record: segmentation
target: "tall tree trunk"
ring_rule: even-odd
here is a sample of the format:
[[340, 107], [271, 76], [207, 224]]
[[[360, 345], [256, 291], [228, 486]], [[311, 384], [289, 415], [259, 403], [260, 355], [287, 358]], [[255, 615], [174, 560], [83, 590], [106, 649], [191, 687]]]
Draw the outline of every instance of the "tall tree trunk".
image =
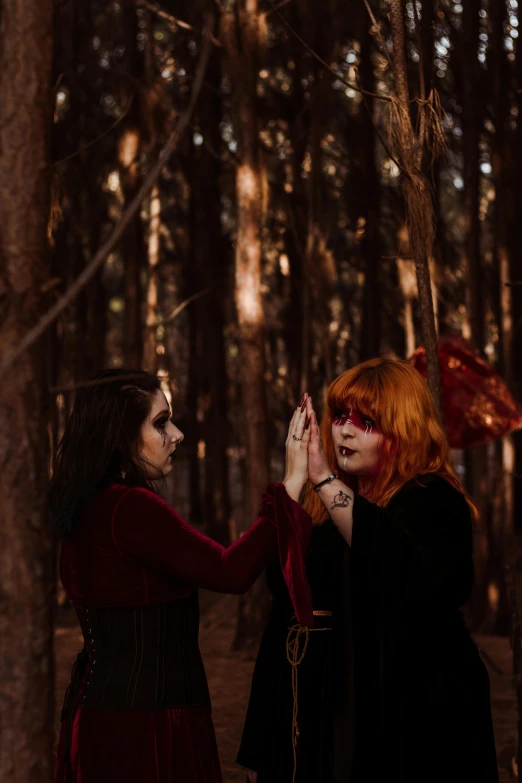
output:
[[[158, 353], [158, 333], [159, 305], [160, 259], [162, 254], [161, 233], [161, 221], [162, 193], [159, 181], [152, 189], [149, 202], [149, 221], [146, 239], [147, 277], [145, 300], [145, 327], [143, 346], [143, 367], [155, 375], [159, 368]], [[163, 82], [156, 70], [154, 51], [153, 25], [150, 11], [144, 11], [146, 30], [146, 42], [143, 59], [144, 71], [144, 82], [141, 115], [141, 127], [147, 142], [147, 148], [153, 158], [156, 157], [160, 139], [165, 129], [166, 118], [162, 110], [164, 87]]]
[[[306, 255], [306, 227], [308, 196], [303, 175], [303, 165], [308, 145], [307, 118], [302, 109], [307, 102], [304, 85], [308, 83], [309, 65], [302, 45], [291, 35], [289, 41], [290, 56], [293, 62], [291, 95], [285, 102], [285, 106], [292, 152], [292, 168], [291, 183], [285, 183], [287, 222], [286, 248], [289, 258], [289, 291], [288, 306], [283, 318], [289, 378], [290, 406], [298, 400], [308, 383], [310, 358], [311, 313]], [[302, 29], [307, 20], [295, 3], [290, 3], [283, 13], [290, 15], [289, 24], [308, 40], [309, 30]]]
[[[141, 367], [143, 352], [142, 317], [141, 313], [142, 298], [141, 274], [145, 267], [145, 239], [140, 210], [138, 212], [122, 237], [121, 248], [124, 270], [124, 293], [123, 351], [125, 364], [129, 367]], [[120, 182], [124, 197], [123, 210], [132, 201], [141, 186], [142, 176], [140, 161], [142, 150], [142, 131], [141, 100], [143, 96], [135, 94], [133, 102], [125, 122], [123, 131], [118, 144], [118, 157]], [[127, 61], [130, 73], [135, 80], [144, 78], [144, 66], [143, 55], [137, 50], [137, 37], [138, 31], [136, 5], [133, 0], [124, 7], [124, 15]], [[126, 100], [130, 100], [132, 96], [128, 94]]]
[[[509, 180], [512, 201], [511, 218], [508, 235], [510, 250], [510, 282], [519, 284], [511, 288], [513, 321], [512, 346], [522, 346], [522, 274], [522, 255], [520, 251], [520, 227], [522, 223], [522, 167], [522, 40], [520, 36], [517, 40], [516, 61], [516, 99], [518, 111], [516, 129], [513, 135], [513, 163]], [[516, 478], [513, 489], [513, 516], [517, 532], [522, 531], [522, 466], [522, 431], [518, 431], [512, 436], [514, 449], [513, 462], [510, 467]], [[512, 390], [516, 399], [522, 399], [522, 364], [519, 350], [512, 350], [510, 359], [511, 365], [509, 375], [511, 379]]]
[[[356, 188], [359, 205], [358, 215], [364, 220], [363, 235], [361, 242], [361, 254], [364, 261], [365, 272], [361, 324], [360, 355], [361, 361], [380, 355], [381, 323], [381, 289], [379, 277], [382, 251], [379, 222], [381, 195], [380, 178], [377, 166], [375, 141], [376, 136], [372, 121], [374, 116], [374, 100], [367, 96], [360, 108], [358, 121], [359, 141], [357, 147], [360, 151], [358, 171], [358, 182]], [[364, 28], [361, 32], [361, 50], [360, 81], [362, 88], [372, 93], [376, 93], [374, 70], [372, 59], [373, 39], [369, 34], [367, 20], [364, 14]]]
[[[200, 443], [205, 446], [203, 421], [204, 411], [204, 397], [202, 385], [203, 361], [203, 332], [196, 301], [187, 309], [188, 331], [188, 353], [189, 359], [186, 404], [187, 417], [185, 431], [188, 445], [189, 465], [189, 496], [192, 522], [203, 525], [208, 534], [207, 521], [203, 513], [202, 490], [202, 475], [206, 458], [206, 451], [202, 454], [200, 450]], [[198, 242], [197, 236], [203, 223], [199, 220], [198, 209], [199, 192], [195, 191], [192, 179], [197, 177], [197, 166], [193, 157], [194, 146], [192, 141], [187, 141], [190, 151], [188, 155], [189, 165], [186, 173], [187, 181], [192, 185], [189, 206], [187, 251], [185, 257], [184, 284], [185, 282], [184, 297], [188, 298], [199, 291], [204, 270], [198, 263], [200, 259], [196, 249]]]
[[161, 201], [159, 188], [156, 184], [152, 191], [149, 204], [149, 227], [147, 243], [148, 274], [146, 300], [146, 329], [144, 341], [144, 353], [143, 366], [147, 371], [155, 374], [157, 370], [157, 343], [156, 339], [158, 318], [158, 274], [161, 216]]
[[[495, 187], [494, 224], [494, 246], [496, 275], [492, 287], [494, 298], [493, 307], [499, 331], [499, 355], [498, 368], [500, 373], [511, 387], [513, 315], [512, 311], [511, 290], [506, 284], [510, 279], [510, 256], [508, 242], [509, 209], [512, 203], [508, 196], [509, 184], [507, 174], [512, 165], [511, 152], [508, 141], [511, 102], [508, 87], [512, 81], [504, 46], [504, 22], [506, 14], [506, 3], [497, 3], [491, 6], [492, 33], [490, 50], [495, 131], [492, 141], [492, 168]], [[509, 633], [509, 606], [504, 564], [507, 553], [512, 543], [514, 529], [513, 506], [513, 442], [509, 436], [496, 443], [496, 461], [498, 465], [499, 480], [490, 488], [498, 499], [495, 505], [493, 521], [493, 531], [498, 557], [490, 565], [490, 579], [496, 584], [499, 595], [495, 618], [495, 630], [499, 633]]]
[[[323, 141], [332, 115], [332, 92], [331, 81], [321, 65], [314, 58], [311, 63], [310, 98], [308, 102], [308, 125], [309, 129], [308, 150], [310, 166], [307, 182], [307, 220], [304, 264], [302, 349], [303, 367], [309, 374], [302, 373], [301, 390], [306, 391], [316, 399], [321, 398], [325, 384], [329, 383], [333, 376], [332, 357], [332, 339], [336, 340], [338, 331], [332, 332], [330, 328], [332, 322], [331, 299], [336, 280], [336, 272], [327, 245], [327, 221], [328, 213], [327, 192], [323, 173], [324, 149]], [[306, 18], [305, 38], [325, 61], [333, 60], [338, 43], [338, 37], [335, 22], [336, 0], [326, 0], [319, 4], [309, 0], [301, 0], [302, 14]], [[314, 323], [318, 328], [319, 344], [313, 345]], [[319, 358], [317, 363], [312, 363], [314, 355]]]
[[[424, 136], [415, 139], [409, 107], [409, 94], [405, 47], [405, 32], [402, 5], [402, 0], [389, 0], [391, 30], [393, 43], [393, 67], [395, 79], [397, 103], [395, 108], [396, 114], [392, 120], [397, 122], [395, 151], [398, 155], [402, 168], [402, 184], [406, 207], [406, 217], [415, 264], [419, 296], [423, 340], [426, 352], [427, 378], [431, 393], [441, 419], [443, 421], [440, 373], [429, 261], [432, 253], [434, 229], [434, 215], [429, 183], [421, 170], [424, 150]], [[421, 122], [419, 127], [425, 127], [425, 122]]]
[[[483, 121], [483, 105], [480, 92], [480, 68], [477, 55], [479, 41], [481, 0], [470, 0], [464, 5], [462, 41], [463, 55], [459, 60], [461, 71], [461, 85], [463, 113], [464, 199], [464, 209], [465, 241], [463, 251], [468, 283], [466, 290], [468, 294], [466, 303], [471, 329], [471, 338], [476, 348], [483, 357], [486, 341], [483, 267], [481, 257], [481, 226], [479, 218], [480, 192], [479, 145]], [[467, 489], [478, 504], [480, 515], [480, 522], [475, 535], [474, 555], [477, 585], [472, 606], [473, 622], [479, 626], [485, 615], [487, 604], [487, 581], [486, 570], [489, 557], [488, 514], [487, 449], [483, 445], [466, 451], [465, 456], [466, 480]]]
[[468, 280], [467, 292], [469, 290], [468, 307], [473, 341], [477, 350], [484, 356], [485, 340], [485, 324], [484, 287], [480, 248], [480, 229], [479, 210], [480, 188], [479, 146], [483, 117], [482, 110], [483, 106], [480, 96], [480, 68], [477, 55], [479, 40], [479, 13], [481, 6], [481, 0], [468, 0], [463, 9], [463, 56], [460, 60], [462, 77], [464, 181], [465, 241], [464, 249]]
[[[224, 544], [230, 543], [231, 534], [229, 529], [231, 510], [227, 448], [229, 444], [228, 403], [228, 385], [225, 338], [227, 319], [226, 303], [230, 300], [232, 263], [230, 244], [223, 235], [220, 217], [222, 164], [218, 157], [223, 145], [219, 129], [222, 118], [222, 109], [220, 93], [221, 73], [219, 54], [215, 48], [209, 64], [208, 80], [213, 89], [208, 89], [202, 94], [197, 108], [196, 119], [206, 143], [193, 147], [193, 161], [191, 197], [194, 220], [192, 242], [194, 267], [197, 273], [191, 293], [198, 293], [208, 288], [210, 292], [192, 304], [201, 328], [201, 375], [203, 403], [202, 408], [202, 430], [206, 448], [204, 479], [203, 509], [209, 535]], [[207, 228], [201, 232], [202, 224]], [[212, 7], [203, 10], [211, 11]]]
[[[0, 385], [0, 491], [2, 499], [2, 545], [0, 553], [1, 590], [0, 599], [0, 776], [3, 783], [50, 783], [53, 778], [52, 746], [54, 741], [52, 623], [54, 589], [52, 544], [45, 503], [48, 459], [47, 424], [48, 404], [42, 346], [36, 345], [20, 357]], [[0, 343], [5, 354], [14, 349], [47, 307], [42, 287], [50, 275], [47, 240], [49, 208], [50, 134], [52, 115], [53, 3], [49, 0], [10, 0], [3, 4], [0, 47], [1, 80], [0, 88]]]
[[[262, 493], [269, 480], [269, 454], [267, 434], [267, 404], [265, 386], [265, 354], [261, 284], [262, 173], [262, 165], [258, 136], [256, 88], [260, 42], [258, 0], [237, 0], [233, 13], [223, 14], [221, 18], [221, 38], [226, 56], [228, 73], [231, 80], [234, 128], [238, 144], [238, 154], [236, 171], [237, 233], [235, 253], [235, 297], [238, 321], [242, 405], [243, 409], [248, 478], [247, 513], [250, 524], [256, 517]], [[261, 600], [258, 587], [242, 600], [235, 643], [236, 648], [246, 644], [258, 634], [265, 617], [266, 601]]]

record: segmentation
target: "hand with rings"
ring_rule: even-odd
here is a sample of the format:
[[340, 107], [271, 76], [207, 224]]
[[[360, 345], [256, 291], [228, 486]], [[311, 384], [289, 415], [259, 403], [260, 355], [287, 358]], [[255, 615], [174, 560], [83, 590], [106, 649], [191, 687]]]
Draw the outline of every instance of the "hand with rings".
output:
[[309, 418], [312, 409], [310, 397], [305, 393], [296, 409], [290, 422], [286, 444], [285, 474], [283, 482], [290, 497], [298, 502], [303, 488], [308, 478], [308, 446], [310, 439]]

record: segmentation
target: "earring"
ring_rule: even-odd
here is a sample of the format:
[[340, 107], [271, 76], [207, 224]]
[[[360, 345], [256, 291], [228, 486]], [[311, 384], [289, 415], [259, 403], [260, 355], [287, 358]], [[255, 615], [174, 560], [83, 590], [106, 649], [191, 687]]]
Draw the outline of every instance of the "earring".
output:
[[125, 470], [121, 469], [120, 473], [121, 475], [121, 479], [124, 480], [125, 480], [126, 476], [127, 475]]

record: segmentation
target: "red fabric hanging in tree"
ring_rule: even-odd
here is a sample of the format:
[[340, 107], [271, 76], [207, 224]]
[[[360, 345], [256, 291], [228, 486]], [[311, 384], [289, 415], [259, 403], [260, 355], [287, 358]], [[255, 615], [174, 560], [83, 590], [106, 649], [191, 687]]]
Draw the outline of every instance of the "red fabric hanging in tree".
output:
[[[484, 360], [480, 358], [466, 339], [455, 333], [439, 337], [438, 349], [441, 374], [442, 394], [445, 428], [451, 448], [463, 449], [487, 443], [522, 428], [522, 406], [513, 398], [504, 381]], [[426, 377], [426, 362], [425, 349], [421, 346], [415, 352], [409, 361]]]

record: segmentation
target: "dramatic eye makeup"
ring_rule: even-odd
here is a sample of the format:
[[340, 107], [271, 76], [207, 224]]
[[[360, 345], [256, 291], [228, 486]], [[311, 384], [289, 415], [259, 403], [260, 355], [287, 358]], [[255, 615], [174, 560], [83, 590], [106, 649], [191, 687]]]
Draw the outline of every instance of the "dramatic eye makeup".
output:
[[333, 424], [341, 427], [348, 422], [358, 429], [362, 430], [366, 434], [373, 432], [378, 432], [377, 428], [374, 421], [371, 417], [365, 415], [355, 408], [349, 406], [347, 409], [335, 408], [333, 416]]
[[167, 411], [153, 422], [153, 426], [158, 430], [162, 437], [163, 447], [166, 443], [166, 427], [171, 417], [170, 411]]

